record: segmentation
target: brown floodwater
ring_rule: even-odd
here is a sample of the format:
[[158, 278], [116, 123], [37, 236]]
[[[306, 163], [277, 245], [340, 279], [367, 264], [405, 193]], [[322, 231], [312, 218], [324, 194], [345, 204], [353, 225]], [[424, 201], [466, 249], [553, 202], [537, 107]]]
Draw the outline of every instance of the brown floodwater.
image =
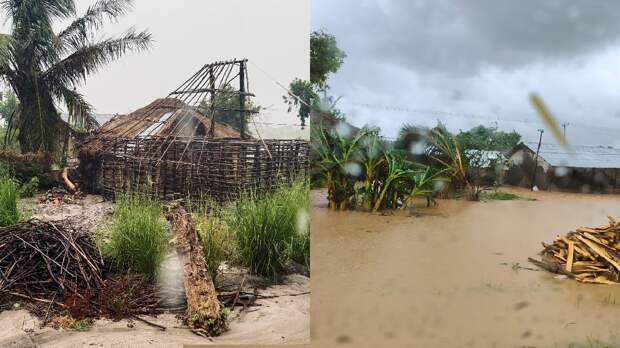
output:
[[620, 216], [620, 196], [538, 192], [510, 189], [522, 195], [537, 198], [537, 201], [496, 201], [488, 203], [440, 200], [438, 208], [419, 207], [411, 212], [384, 215], [358, 212], [333, 212], [326, 209], [325, 191], [312, 191], [312, 334], [313, 346], [387, 347], [392, 346], [435, 347], [566, 347], [574, 343], [586, 347], [589, 339], [598, 339], [618, 344], [620, 337], [620, 287], [612, 285], [581, 284], [571, 280], [561, 279], [550, 273], [519, 268], [536, 268], [526, 260], [541, 251], [541, 241], [552, 241], [555, 236], [581, 226], [596, 226], [606, 223], [607, 214]]

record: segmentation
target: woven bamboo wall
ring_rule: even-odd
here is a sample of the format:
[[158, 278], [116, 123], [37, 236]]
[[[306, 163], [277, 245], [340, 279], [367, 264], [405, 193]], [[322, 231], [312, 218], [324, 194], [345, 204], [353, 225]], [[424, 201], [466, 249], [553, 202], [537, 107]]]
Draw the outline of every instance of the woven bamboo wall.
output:
[[307, 175], [309, 164], [309, 142], [301, 140], [267, 140], [263, 141], [251, 139], [211, 139], [205, 138], [177, 139], [173, 140], [143, 139], [109, 140], [103, 145], [107, 149], [102, 156], [102, 185], [104, 195], [111, 198], [117, 193], [133, 190], [147, 191], [165, 200], [187, 197], [197, 200], [212, 199], [220, 202], [232, 199], [242, 190], [253, 188], [262, 191], [270, 190], [278, 183], [299, 175]]

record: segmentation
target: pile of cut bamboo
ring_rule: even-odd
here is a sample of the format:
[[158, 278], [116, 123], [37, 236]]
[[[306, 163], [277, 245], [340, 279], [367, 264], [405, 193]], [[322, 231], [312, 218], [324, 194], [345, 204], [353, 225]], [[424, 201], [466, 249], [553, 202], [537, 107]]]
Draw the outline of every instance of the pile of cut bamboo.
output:
[[563, 236], [558, 236], [552, 244], [543, 243], [542, 260], [537, 260], [530, 258], [529, 261], [542, 268], [551, 272], [565, 275], [578, 281], [586, 283], [615, 284], [620, 283], [620, 222], [608, 215], [609, 223], [601, 226], [592, 228], [586, 227], [581, 227]]

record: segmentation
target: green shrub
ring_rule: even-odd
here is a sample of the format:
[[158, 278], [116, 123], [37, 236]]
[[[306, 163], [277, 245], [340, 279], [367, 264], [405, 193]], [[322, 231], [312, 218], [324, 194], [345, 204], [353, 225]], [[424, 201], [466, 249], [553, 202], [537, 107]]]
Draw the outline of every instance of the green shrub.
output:
[[309, 243], [304, 242], [304, 235], [308, 233], [307, 229], [308, 219], [300, 222], [300, 216], [307, 216], [309, 204], [309, 183], [304, 180], [298, 180], [289, 185], [283, 185], [274, 192], [269, 194], [259, 194], [253, 190], [245, 193], [225, 212], [224, 217], [227, 225], [235, 235], [239, 251], [239, 257], [242, 264], [250, 268], [252, 272], [275, 280], [282, 274], [286, 266], [294, 257], [300, 259], [309, 254]]
[[143, 274], [151, 278], [155, 278], [166, 255], [169, 240], [167, 224], [163, 216], [161, 203], [154, 199], [140, 194], [135, 193], [120, 196], [110, 225], [98, 234], [97, 243], [102, 254], [105, 258], [113, 262], [119, 267], [124, 267], [131, 271]]
[[12, 178], [5, 176], [0, 178], [0, 225], [3, 226], [12, 225], [16, 223], [20, 220], [20, 214], [17, 207], [17, 201], [19, 196], [18, 191], [18, 183]]
[[20, 198], [28, 197], [32, 197], [38, 190], [40, 181], [38, 176], [34, 175], [26, 178], [21, 178], [16, 175], [15, 165], [11, 165], [4, 161], [0, 161], [0, 178], [5, 178], [13, 180], [18, 186], [18, 192]]
[[234, 237], [226, 225], [220, 218], [217, 211], [211, 211], [208, 215], [196, 213], [192, 213], [192, 217], [198, 230], [203, 250], [208, 272], [214, 281], [218, 273], [218, 268], [223, 261], [234, 259], [235, 249], [234, 242]]
[[29, 181], [21, 185], [20, 190], [19, 188], [20, 197], [33, 197], [36, 192], [37, 192], [39, 185], [39, 181], [38, 177], [34, 176], [36, 177], [31, 177]]
[[0, 161], [0, 178], [14, 178], [14, 171], [12, 167], [7, 163], [3, 161]]

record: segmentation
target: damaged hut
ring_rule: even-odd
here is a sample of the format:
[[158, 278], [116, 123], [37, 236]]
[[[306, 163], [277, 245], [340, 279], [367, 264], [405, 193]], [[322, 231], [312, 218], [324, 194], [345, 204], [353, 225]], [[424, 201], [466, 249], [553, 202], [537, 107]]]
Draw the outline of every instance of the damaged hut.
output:
[[[258, 139], [246, 134], [246, 121], [255, 111], [246, 109], [246, 100], [254, 95], [248, 91], [246, 60], [235, 60], [205, 65], [193, 76], [165, 98], [158, 99], [146, 106], [129, 114], [115, 117], [103, 125], [81, 143], [79, 149], [80, 171], [83, 190], [102, 193], [111, 199], [116, 193], [134, 190], [145, 191], [164, 199], [187, 197], [200, 200], [204, 199], [227, 200], [244, 189], [253, 188], [266, 191], [282, 180], [306, 173], [308, 165], [309, 143], [302, 140]], [[239, 129], [218, 120], [216, 115], [222, 115], [223, 110], [239, 117]], [[238, 107], [232, 108], [221, 100], [238, 100]]]
[[517, 186], [530, 187], [536, 185], [539, 189], [550, 190], [563, 190], [589, 192], [614, 192], [620, 185], [620, 149], [606, 146], [590, 146], [580, 145], [568, 147], [563, 147], [559, 145], [542, 143], [538, 151], [538, 143], [532, 142], [524, 142], [517, 145], [509, 154], [510, 167], [506, 174], [506, 183]]

